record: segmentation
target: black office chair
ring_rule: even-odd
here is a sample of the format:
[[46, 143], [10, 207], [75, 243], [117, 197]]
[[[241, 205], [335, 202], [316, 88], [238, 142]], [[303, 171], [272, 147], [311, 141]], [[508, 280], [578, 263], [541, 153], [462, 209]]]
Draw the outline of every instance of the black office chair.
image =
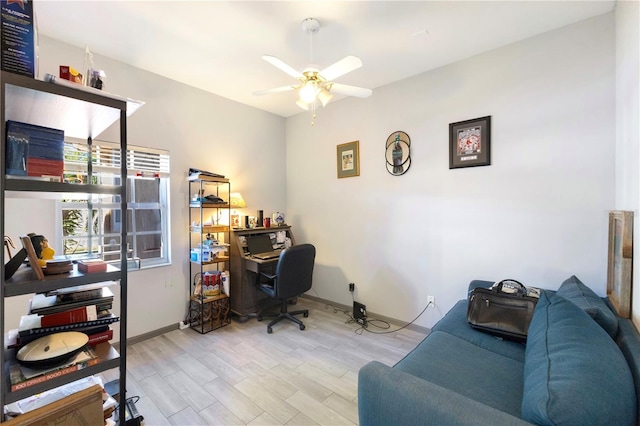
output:
[[258, 321], [262, 321], [263, 317], [276, 317], [267, 325], [267, 332], [271, 334], [273, 325], [286, 318], [298, 324], [301, 331], [305, 329], [304, 323], [293, 315], [303, 314], [305, 318], [308, 317], [308, 310], [302, 310], [291, 312], [287, 311], [288, 299], [301, 295], [312, 287], [312, 278], [316, 251], [314, 246], [310, 244], [299, 244], [286, 249], [281, 252], [276, 269], [275, 275], [261, 273], [261, 277], [268, 280], [258, 283], [259, 289], [274, 299], [281, 299], [281, 306], [280, 313], [259, 313], [257, 317]]

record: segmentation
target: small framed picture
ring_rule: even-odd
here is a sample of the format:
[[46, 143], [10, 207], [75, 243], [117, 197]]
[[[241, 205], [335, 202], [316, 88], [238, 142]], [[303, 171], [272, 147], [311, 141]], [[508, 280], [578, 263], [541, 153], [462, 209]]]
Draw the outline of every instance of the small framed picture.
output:
[[449, 169], [491, 165], [491, 116], [474, 119], [449, 124], [449, 144], [450, 156]]
[[359, 141], [349, 142], [350, 143], [341, 144], [337, 146], [337, 177], [340, 178], [359, 176], [360, 172], [359, 161]]
[[237, 214], [233, 214], [230, 216], [231, 220], [231, 226], [234, 228], [240, 228], [240, 216]]

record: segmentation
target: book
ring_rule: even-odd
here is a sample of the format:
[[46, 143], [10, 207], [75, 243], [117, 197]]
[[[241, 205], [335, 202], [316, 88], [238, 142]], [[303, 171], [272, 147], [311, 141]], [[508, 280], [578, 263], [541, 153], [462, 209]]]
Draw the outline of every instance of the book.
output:
[[85, 348], [73, 357], [73, 359], [59, 366], [45, 369], [40, 369], [28, 368], [17, 363], [10, 365], [9, 372], [12, 392], [54, 379], [79, 370], [98, 364], [100, 359], [92, 347], [85, 346]]
[[78, 261], [77, 265], [78, 271], [85, 273], [101, 272], [105, 272], [107, 269], [107, 263], [102, 260], [98, 259], [93, 259], [89, 260], [84, 260]]
[[97, 320], [98, 318], [96, 305], [91, 305], [61, 312], [43, 315], [40, 320], [40, 327], [50, 327], [60, 325], [71, 324]]
[[95, 289], [85, 290], [68, 293], [58, 294], [56, 297], [55, 302], [60, 304], [87, 300], [98, 299], [102, 298], [104, 294], [103, 288], [97, 288]]
[[225, 178], [225, 176], [211, 172], [203, 170], [193, 168], [189, 168], [189, 171], [188, 180], [195, 180], [202, 179], [206, 180], [207, 177], [212, 178]]
[[[8, 349], [18, 349], [30, 342], [46, 335], [55, 333], [54, 332], [42, 334], [37, 334], [20, 336], [17, 329], [12, 329], [7, 334], [6, 344]], [[104, 333], [110, 330], [109, 325], [99, 325], [97, 326], [76, 328], [73, 331], [81, 332], [89, 336], [90, 342], [92, 337], [92, 336]]]
[[32, 299], [31, 304], [30, 313], [42, 315], [65, 311], [71, 309], [92, 305], [96, 305], [99, 311], [105, 309], [110, 309], [114, 298], [114, 295], [108, 287], [100, 287], [102, 288], [66, 293], [61, 293], [49, 295], [36, 294]]
[[94, 334], [89, 335], [89, 340], [87, 344], [91, 346], [94, 346], [100, 343], [110, 341], [113, 337], [113, 330], [111, 329], [106, 329], [108, 330], [104, 331]]
[[110, 324], [119, 321], [120, 318], [112, 314], [106, 315], [108, 316], [100, 317], [96, 320], [63, 325], [59, 325], [48, 327], [31, 328], [19, 331], [19, 336], [22, 337], [35, 335], [42, 336], [56, 332], [75, 330], [79, 328]]

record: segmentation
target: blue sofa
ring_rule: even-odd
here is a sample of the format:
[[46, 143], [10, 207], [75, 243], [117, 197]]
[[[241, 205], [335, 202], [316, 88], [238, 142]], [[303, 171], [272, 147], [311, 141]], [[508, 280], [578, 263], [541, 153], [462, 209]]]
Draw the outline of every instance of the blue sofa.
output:
[[[543, 290], [530, 325], [526, 344], [501, 339], [471, 328], [466, 321], [467, 300], [461, 300], [433, 327], [430, 334], [410, 353], [393, 367], [374, 361], [361, 368], [358, 377], [358, 404], [360, 425], [441, 425], [452, 424], [509, 425], [528, 424], [559, 425], [637, 425], [640, 390], [640, 337], [630, 320], [617, 317], [606, 300], [599, 297], [575, 276], [565, 281], [557, 291]], [[492, 282], [475, 280], [470, 283], [469, 290], [479, 286], [490, 287]]]

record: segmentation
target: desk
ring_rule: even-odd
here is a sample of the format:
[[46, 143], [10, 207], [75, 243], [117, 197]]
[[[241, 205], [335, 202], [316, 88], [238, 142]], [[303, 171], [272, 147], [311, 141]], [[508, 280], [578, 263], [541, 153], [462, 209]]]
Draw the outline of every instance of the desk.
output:
[[250, 315], [255, 315], [263, 308], [271, 305], [272, 300], [263, 292], [256, 287], [256, 276], [259, 272], [274, 273], [278, 259], [262, 260], [250, 257], [247, 253], [246, 244], [242, 241], [247, 237], [262, 234], [269, 234], [281, 231], [291, 240], [291, 244], [295, 246], [295, 240], [290, 226], [280, 226], [271, 228], [237, 229], [232, 231], [231, 242], [231, 275], [229, 296], [230, 300], [231, 311], [239, 316], [240, 321], [245, 322]]

